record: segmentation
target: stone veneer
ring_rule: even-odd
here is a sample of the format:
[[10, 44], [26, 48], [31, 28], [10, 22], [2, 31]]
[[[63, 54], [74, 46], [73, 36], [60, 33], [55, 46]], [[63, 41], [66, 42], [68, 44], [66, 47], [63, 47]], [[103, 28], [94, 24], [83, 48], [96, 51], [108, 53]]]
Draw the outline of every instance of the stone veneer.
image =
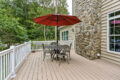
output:
[[100, 53], [101, 39], [100, 41], [101, 35], [101, 0], [73, 0], [73, 15], [77, 16], [82, 22], [75, 25], [75, 45], [76, 53], [82, 55], [91, 59], [92, 59], [96, 58], [96, 54], [99, 53]]

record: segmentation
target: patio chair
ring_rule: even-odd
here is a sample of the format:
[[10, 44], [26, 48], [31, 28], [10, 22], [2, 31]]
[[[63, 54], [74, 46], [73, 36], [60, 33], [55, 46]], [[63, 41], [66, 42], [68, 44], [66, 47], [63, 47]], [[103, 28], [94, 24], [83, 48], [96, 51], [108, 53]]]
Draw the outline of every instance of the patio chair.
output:
[[[57, 43], [58, 42], [53, 42], [49, 45], [57, 46]], [[58, 43], [59, 46], [61, 44], [59, 43]]]
[[52, 56], [54, 52], [51, 50], [47, 48], [46, 48], [44, 44], [42, 44], [43, 50], [43, 62], [47, 54], [48, 54], [51, 56], [52, 62], [53, 60]]
[[66, 45], [63, 46], [66, 48], [66, 54], [68, 54], [70, 60], [71, 60], [70, 51], [71, 51], [72, 43], [70, 43], [70, 46]]
[[58, 53], [59, 60], [60, 58], [59, 65], [60, 65], [63, 59], [66, 59], [68, 64], [69, 64], [69, 54], [67, 54], [68, 50], [70, 47], [67, 45], [63, 45], [61, 50], [59, 54]]

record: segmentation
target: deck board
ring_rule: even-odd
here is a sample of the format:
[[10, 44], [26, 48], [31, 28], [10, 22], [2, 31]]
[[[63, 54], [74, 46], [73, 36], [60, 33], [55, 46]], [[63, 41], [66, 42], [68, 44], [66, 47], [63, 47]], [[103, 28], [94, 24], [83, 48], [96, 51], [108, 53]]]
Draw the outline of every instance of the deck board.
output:
[[95, 60], [90, 60], [86, 59], [83, 57], [76, 54], [75, 53], [73, 49], [71, 52], [71, 55], [72, 59], [71, 59], [69, 64], [66, 62], [62, 62], [59, 67], [59, 62], [57, 61], [51, 61], [50, 56], [47, 56], [45, 60], [43, 62], [43, 52], [41, 51], [35, 53], [31, 53], [27, 58], [24, 63], [21, 67], [16, 74], [16, 77], [13, 79], [11, 80], [120, 80], [120, 65], [115, 65], [117, 64], [112, 63], [102, 60], [99, 59]]

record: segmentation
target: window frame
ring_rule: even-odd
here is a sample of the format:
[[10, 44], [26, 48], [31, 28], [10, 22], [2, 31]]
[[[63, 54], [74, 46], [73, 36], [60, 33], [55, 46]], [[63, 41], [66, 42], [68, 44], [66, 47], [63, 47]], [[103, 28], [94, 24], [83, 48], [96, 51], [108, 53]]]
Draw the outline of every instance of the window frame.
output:
[[62, 34], [62, 40], [64, 41], [68, 41], [69, 39], [69, 31], [67, 30], [65, 31], [63, 31]]
[[[120, 11], [120, 10], [115, 10], [117, 11], [114, 11], [110, 13], [107, 14], [107, 52], [109, 52], [115, 54], [120, 54], [120, 52], [112, 51], [110, 49], [110, 33], [109, 35], [110, 31], [110, 26], [109, 22], [110, 20], [120, 18], [120, 15], [115, 16], [111, 17], [109, 17], [110, 14]], [[115, 34], [114, 33], [114, 35], [115, 35]]]

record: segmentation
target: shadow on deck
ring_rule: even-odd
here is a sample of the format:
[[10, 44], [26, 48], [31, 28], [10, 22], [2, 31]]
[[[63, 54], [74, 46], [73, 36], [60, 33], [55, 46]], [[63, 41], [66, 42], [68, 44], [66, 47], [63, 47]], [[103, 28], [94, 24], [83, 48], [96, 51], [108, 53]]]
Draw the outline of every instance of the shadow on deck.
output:
[[95, 60], [91, 61], [84, 58], [74, 53], [76, 52], [72, 51], [71, 52], [71, 57], [70, 64], [69, 64], [66, 62], [62, 62], [60, 66], [58, 61], [53, 61], [52, 63], [50, 57], [46, 57], [45, 61], [43, 61], [42, 55], [42, 51], [39, 52], [33, 53], [32, 53], [28, 56], [24, 63], [21, 67], [16, 74], [16, 77], [12, 80], [120, 80], [120, 66], [118, 65], [113, 64], [103, 60]]

